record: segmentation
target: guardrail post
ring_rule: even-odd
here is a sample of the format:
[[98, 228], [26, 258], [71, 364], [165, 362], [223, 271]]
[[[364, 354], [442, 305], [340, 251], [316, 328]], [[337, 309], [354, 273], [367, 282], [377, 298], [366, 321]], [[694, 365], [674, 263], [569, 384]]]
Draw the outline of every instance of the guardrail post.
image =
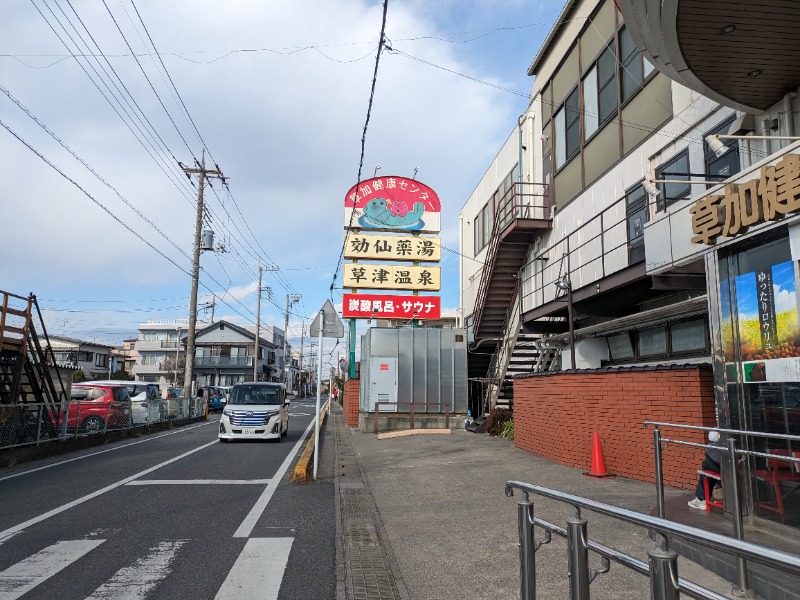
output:
[[668, 548], [667, 538], [662, 534], [656, 533], [657, 548], [648, 551], [650, 571], [651, 595], [652, 600], [679, 600], [677, 552]]
[[[736, 450], [736, 441], [734, 437], [729, 435], [727, 442], [729, 465], [730, 488], [732, 491], [732, 510], [734, 518], [734, 537], [739, 540], [744, 540], [743, 525], [743, 518], [740, 500], [738, 474], [738, 462]], [[739, 597], [753, 597], [748, 587], [748, 581], [746, 561], [743, 557], [737, 555], [738, 585], [738, 589], [736, 595]]]
[[660, 518], [665, 518], [665, 503], [664, 496], [663, 471], [661, 437], [660, 429], [656, 426], [653, 433], [654, 439], [654, 451], [655, 469], [657, 500], [657, 511]]
[[375, 402], [375, 407], [374, 428], [374, 434], [378, 434], [379, 430], [379, 424], [378, 420], [379, 416], [379, 410], [380, 402]]
[[534, 513], [533, 504], [529, 499], [528, 492], [523, 492], [523, 499], [518, 504], [519, 555], [520, 559], [520, 600], [535, 600], [536, 594], [535, 553], [534, 540], [534, 529], [533, 525]]
[[571, 517], [566, 520], [568, 551], [568, 572], [570, 592], [570, 600], [589, 600], [590, 596], [589, 589], [590, 584], [588, 562], [588, 547], [587, 520], [581, 517], [580, 510], [577, 506], [575, 516]]
[[415, 422], [414, 420], [415, 412], [414, 403], [412, 397], [412, 401], [410, 404], [410, 429], [414, 430], [415, 426]]
[[445, 423], [446, 429], [450, 430], [450, 407], [449, 403], [445, 403]]

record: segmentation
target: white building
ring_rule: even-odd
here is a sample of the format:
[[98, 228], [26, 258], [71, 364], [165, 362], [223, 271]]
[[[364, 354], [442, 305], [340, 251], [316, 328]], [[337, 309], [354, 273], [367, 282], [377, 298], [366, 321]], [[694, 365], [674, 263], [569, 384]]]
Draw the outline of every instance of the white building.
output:
[[[185, 347], [179, 342], [186, 337], [188, 330], [188, 319], [169, 321], [151, 321], [139, 325], [137, 338], [134, 347], [137, 357], [133, 373], [136, 381], [155, 383], [162, 388], [173, 385], [183, 386], [182, 369], [179, 375], [177, 367], [181, 362], [181, 358], [185, 356]], [[198, 321], [198, 329], [204, 326], [204, 322]]]
[[113, 370], [117, 370], [112, 352], [115, 348], [114, 346], [93, 342], [89, 342], [72, 338], [50, 335], [49, 342], [55, 356], [56, 363], [74, 366], [82, 370], [87, 379], [106, 379]]

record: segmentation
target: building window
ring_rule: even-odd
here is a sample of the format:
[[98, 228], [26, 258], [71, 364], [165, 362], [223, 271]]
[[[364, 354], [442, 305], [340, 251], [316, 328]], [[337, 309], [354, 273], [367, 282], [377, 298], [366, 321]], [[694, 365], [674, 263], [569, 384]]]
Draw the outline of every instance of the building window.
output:
[[155, 354], [141, 354], [142, 365], [157, 365], [161, 363], [165, 359], [165, 355]]
[[589, 139], [597, 130], [603, 126], [616, 114], [617, 108], [616, 75], [616, 61], [613, 49], [614, 39], [612, 38], [608, 43], [606, 48], [587, 72], [583, 81], [584, 103], [584, 139]]
[[[705, 160], [706, 172], [710, 180], [723, 180], [741, 171], [739, 151], [737, 140], [729, 140], [720, 140], [729, 148], [726, 153], [719, 157], [711, 150], [707, 142], [704, 142]], [[704, 135], [704, 140], [708, 135], [722, 134], [726, 134], [731, 124], [735, 120], [735, 115], [724, 121], [719, 125]]]
[[707, 334], [704, 318], [672, 324], [670, 328], [671, 347], [673, 353], [683, 353], [703, 351], [707, 349]]
[[474, 220], [474, 232], [475, 256], [479, 253], [487, 246], [492, 233], [493, 223], [492, 219], [493, 215], [494, 198], [495, 194], [492, 200], [486, 204], [476, 216]]
[[580, 150], [581, 141], [580, 128], [580, 114], [579, 89], [577, 86], [568, 96], [564, 103], [555, 115], [556, 169], [560, 168]]
[[628, 235], [629, 266], [645, 259], [643, 233], [644, 225], [648, 220], [648, 212], [647, 195], [641, 183], [626, 193], [626, 212]]
[[644, 81], [654, 72], [654, 66], [641, 54], [624, 25], [619, 31], [620, 59], [621, 103], [624, 103], [638, 92], [642, 88]]
[[670, 180], [674, 183], [659, 183], [658, 188], [660, 192], [657, 202], [657, 210], [662, 211], [678, 200], [689, 196], [691, 192], [691, 185], [689, 182], [689, 176], [690, 170], [688, 150], [684, 150], [669, 161], [656, 169], [654, 177], [658, 180]]
[[639, 356], [644, 357], [663, 356], [667, 354], [667, 335], [666, 328], [661, 327], [643, 330], [638, 333], [638, 342]]
[[94, 358], [94, 353], [90, 352], [80, 351], [77, 354], [77, 362], [92, 362]]
[[624, 333], [607, 337], [611, 361], [615, 361], [627, 359], [632, 359], [634, 356], [634, 352], [630, 334], [628, 333]]
[[102, 367], [108, 367], [108, 355], [96, 353], [95, 356], [95, 366]]

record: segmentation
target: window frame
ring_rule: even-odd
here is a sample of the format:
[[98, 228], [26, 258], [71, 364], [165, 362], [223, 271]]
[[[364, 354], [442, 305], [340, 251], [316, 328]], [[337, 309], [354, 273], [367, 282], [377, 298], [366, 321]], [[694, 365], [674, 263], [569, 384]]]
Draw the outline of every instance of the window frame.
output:
[[[556, 173], [568, 165], [575, 157], [579, 155], [583, 148], [582, 137], [582, 123], [581, 86], [579, 81], [569, 92], [556, 110], [553, 115], [555, 141], [554, 144], [556, 152]], [[576, 146], [570, 152], [568, 132], [573, 130], [576, 126], [578, 131]], [[558, 164], [559, 152], [558, 153], [559, 143], [563, 139], [564, 158], [562, 164]], [[567, 118], [567, 113], [572, 110], [576, 111], [574, 120], [568, 123]], [[569, 108], [568, 104], [574, 95], [577, 103], [574, 108]], [[563, 131], [559, 131], [559, 115], [563, 123]]]
[[[623, 72], [626, 68], [621, 53], [622, 44], [621, 39], [624, 30], [627, 34], [627, 27], [624, 23], [617, 31], [619, 54], [617, 63], [619, 84], [618, 96], [619, 106], [621, 110], [636, 97], [659, 72], [651, 62], [645, 57], [643, 52], [636, 47], [635, 43], [632, 44], [638, 53], [638, 61], [637, 59], [638, 72], [641, 78], [635, 90], [626, 98], [624, 98], [623, 87]], [[649, 72], [645, 73], [645, 61], [650, 67]], [[629, 33], [627, 37], [633, 41]]]
[[[655, 180], [668, 179], [677, 179], [680, 177], [686, 177], [686, 189], [674, 197], [667, 197], [667, 186], [676, 186], [680, 184], [673, 184], [657, 183], [659, 194], [657, 198], [657, 212], [662, 212], [678, 201], [690, 197], [692, 188], [691, 177], [691, 163], [688, 146], [672, 156], [671, 158], [664, 162], [655, 169]], [[670, 173], [674, 164], [684, 159], [687, 161], [686, 176], [672, 175], [663, 176], [664, 173]]]
[[[726, 178], [730, 177], [742, 171], [741, 157], [739, 145], [738, 141], [734, 139], [728, 140], [720, 140], [730, 149], [721, 157], [717, 157], [715, 153], [711, 150], [706, 137], [717, 134], [726, 133], [730, 126], [736, 119], [736, 113], [734, 113], [704, 134], [703, 135], [704, 159], [704, 172], [710, 177], [718, 177], [711, 172], [711, 166], [715, 163], [727, 159], [734, 154], [737, 158], [738, 167], [737, 171], [726, 176]], [[712, 187], [716, 184], [707, 184], [706, 189]]]
[[[699, 357], [710, 353], [709, 323], [708, 318], [702, 315], [694, 315], [659, 324], [644, 326], [640, 329], [611, 333], [604, 336], [609, 352], [609, 359], [602, 361], [602, 365], [651, 362], [655, 359], [667, 359], [671, 360], [683, 357]], [[677, 325], [700, 321], [703, 326], [703, 337], [704, 347], [680, 351], [676, 351], [673, 346], [673, 328]], [[641, 354], [640, 332], [652, 330], [658, 328], [664, 328], [666, 338], [666, 352], [646, 355]], [[615, 336], [628, 335], [633, 349], [633, 356], [629, 358], [613, 358], [610, 345], [608, 339]]]
[[[644, 247], [644, 226], [649, 220], [650, 213], [649, 206], [649, 198], [644, 188], [644, 180], [640, 180], [637, 184], [627, 189], [623, 198], [625, 202], [626, 218], [626, 231], [628, 251], [629, 265], [641, 262], [641, 260], [636, 260], [632, 262], [631, 258], [634, 252]], [[644, 211], [645, 218], [642, 227], [642, 231], [640, 235], [634, 238], [631, 237], [631, 219], [642, 211]], [[641, 198], [638, 198], [632, 202], [631, 197], [641, 191]]]

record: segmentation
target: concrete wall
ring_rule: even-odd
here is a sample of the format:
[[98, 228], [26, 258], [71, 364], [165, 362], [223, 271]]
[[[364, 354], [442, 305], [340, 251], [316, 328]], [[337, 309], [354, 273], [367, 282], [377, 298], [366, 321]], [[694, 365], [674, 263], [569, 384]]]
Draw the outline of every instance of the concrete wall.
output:
[[[652, 428], [642, 429], [642, 422], [650, 420], [712, 427], [716, 425], [712, 375], [710, 367], [681, 367], [676, 368], [578, 372], [514, 379], [515, 446], [562, 464], [587, 470], [591, 467], [592, 434], [598, 432], [608, 473], [643, 481], [655, 482]], [[664, 484], [692, 490], [697, 482], [697, 471], [702, 461], [704, 450], [672, 444], [663, 452]], [[664, 428], [663, 437], [705, 443], [703, 433]]]

